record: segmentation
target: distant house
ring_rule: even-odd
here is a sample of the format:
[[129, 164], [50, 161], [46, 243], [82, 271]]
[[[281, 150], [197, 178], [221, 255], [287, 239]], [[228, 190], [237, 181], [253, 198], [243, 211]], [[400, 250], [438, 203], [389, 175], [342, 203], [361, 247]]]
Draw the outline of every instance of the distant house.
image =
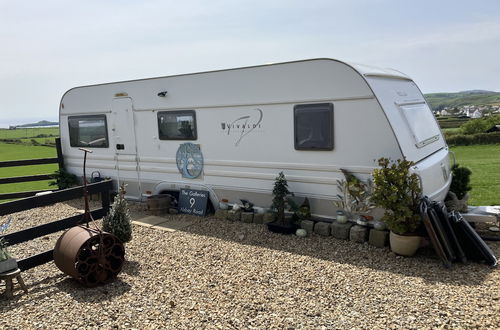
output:
[[482, 112], [478, 109], [479, 110], [474, 111], [472, 115], [471, 114], [471, 118], [481, 118], [482, 116]]
[[486, 134], [487, 133], [497, 132], [500, 131], [500, 125], [495, 125], [490, 128], [491, 129], [486, 130]]
[[14, 130], [18, 127], [15, 126], [9, 126], [9, 130]]

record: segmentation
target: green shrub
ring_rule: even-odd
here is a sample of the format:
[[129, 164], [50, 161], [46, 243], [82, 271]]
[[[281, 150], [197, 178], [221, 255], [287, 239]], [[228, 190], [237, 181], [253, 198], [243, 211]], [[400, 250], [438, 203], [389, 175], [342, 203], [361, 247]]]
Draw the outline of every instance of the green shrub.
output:
[[287, 197], [293, 195], [288, 189], [287, 181], [283, 172], [281, 171], [275, 179], [274, 187], [272, 192], [274, 196], [272, 202], [272, 210], [276, 212], [277, 222], [284, 224], [285, 222], [285, 216], [284, 212], [287, 201]]
[[120, 241], [124, 243], [129, 242], [132, 238], [132, 230], [131, 217], [129, 211], [127, 202], [124, 197], [125, 191], [123, 186], [121, 186], [120, 191], [112, 205], [110, 210], [108, 214], [104, 217], [103, 222], [103, 230], [112, 234], [116, 236]]
[[449, 135], [445, 133], [446, 139], [447, 144], [451, 146], [463, 146], [481, 144], [493, 144], [500, 143], [500, 132], [493, 132], [491, 133], [480, 133], [467, 135], [461, 134], [451, 134]]
[[421, 190], [419, 178], [415, 173], [410, 173], [410, 168], [415, 164], [405, 159], [392, 162], [386, 158], [380, 158], [377, 163], [382, 167], [373, 171], [374, 188], [371, 199], [377, 206], [386, 209], [382, 219], [390, 230], [397, 234], [405, 234], [415, 232], [422, 222], [417, 210], [421, 195]]
[[467, 122], [460, 127], [463, 134], [471, 134], [484, 133], [490, 128], [495, 125], [500, 125], [500, 115], [492, 115], [494, 116], [484, 117], [485, 118], [472, 119]]
[[439, 118], [438, 121], [439, 126], [442, 128], [456, 128], [460, 127], [465, 123], [469, 121], [469, 119], [465, 119], [451, 118], [444, 120], [446, 119]]
[[457, 162], [452, 168], [452, 181], [450, 187], [450, 191], [456, 194], [458, 199], [463, 199], [467, 192], [473, 188], [470, 185], [470, 176], [472, 173], [470, 169], [466, 167], [461, 167]]
[[0, 237], [0, 261], [2, 261], [6, 260], [10, 258], [10, 255], [7, 250], [7, 244], [3, 237]]
[[50, 186], [56, 186], [56, 185], [61, 189], [67, 189], [74, 186], [77, 186], [79, 183], [78, 179], [76, 175], [70, 173], [63, 169], [58, 169], [51, 175], [51, 179], [54, 179], [55, 181], [48, 182]]

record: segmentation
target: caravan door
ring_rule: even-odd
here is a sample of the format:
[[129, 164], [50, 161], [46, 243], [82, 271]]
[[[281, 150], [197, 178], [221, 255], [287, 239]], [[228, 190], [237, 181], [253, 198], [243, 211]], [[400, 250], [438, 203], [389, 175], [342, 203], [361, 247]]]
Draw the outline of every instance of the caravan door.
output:
[[115, 167], [117, 172], [118, 184], [126, 183], [126, 197], [133, 199], [140, 199], [141, 195], [140, 176], [139, 177], [136, 137], [134, 115], [132, 98], [118, 98], [113, 100], [112, 105], [112, 115], [111, 113], [112, 123], [111, 127], [113, 144], [112, 146], [115, 150]]

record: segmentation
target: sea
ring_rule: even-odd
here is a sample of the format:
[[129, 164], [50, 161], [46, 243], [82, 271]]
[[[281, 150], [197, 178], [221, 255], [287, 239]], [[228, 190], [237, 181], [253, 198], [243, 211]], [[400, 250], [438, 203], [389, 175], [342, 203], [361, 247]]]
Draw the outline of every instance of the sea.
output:
[[[13, 126], [20, 125], [36, 123], [43, 120], [54, 122], [55, 122], [59, 121], [57, 117], [43, 117], [21, 118], [2, 118], [0, 115], [0, 128], [9, 128], [9, 126]], [[56, 126], [46, 126], [49, 127], [55, 127], [59, 125], [54, 125]], [[42, 126], [36, 126], [39, 127], [44, 127]]]

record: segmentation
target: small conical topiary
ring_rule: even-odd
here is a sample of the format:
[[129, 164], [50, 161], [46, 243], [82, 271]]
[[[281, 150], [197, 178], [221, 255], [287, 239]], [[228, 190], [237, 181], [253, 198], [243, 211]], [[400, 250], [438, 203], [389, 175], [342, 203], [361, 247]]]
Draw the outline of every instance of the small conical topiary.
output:
[[286, 203], [286, 197], [293, 194], [288, 190], [288, 185], [287, 181], [283, 172], [280, 172], [275, 179], [274, 187], [272, 192], [274, 196], [272, 203], [272, 208], [276, 213], [278, 223], [285, 223], [285, 212], [284, 214]]
[[125, 191], [123, 184], [120, 188], [119, 193], [111, 207], [110, 211], [103, 221], [103, 230], [110, 233], [114, 235], [121, 241], [125, 243], [132, 239], [132, 232], [131, 217], [129, 211], [127, 202], [124, 197]]

